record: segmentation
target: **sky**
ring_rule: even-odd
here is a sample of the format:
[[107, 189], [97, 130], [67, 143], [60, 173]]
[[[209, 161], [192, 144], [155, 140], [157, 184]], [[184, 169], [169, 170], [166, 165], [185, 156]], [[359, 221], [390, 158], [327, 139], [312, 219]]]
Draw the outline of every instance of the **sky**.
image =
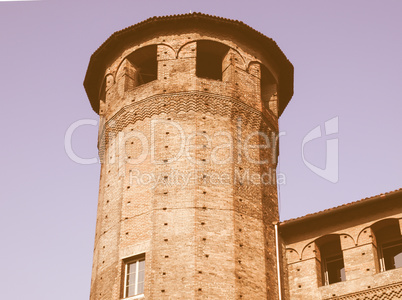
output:
[[[44, 1], [0, 2], [0, 99], [3, 111], [0, 123], [2, 141], [0, 149], [0, 244], [0, 299], [28, 298], [35, 300], [80, 300], [89, 298], [91, 272], [100, 168], [99, 164], [83, 165], [75, 163], [66, 153], [64, 142], [66, 131], [74, 122], [84, 119], [98, 121], [98, 116], [91, 108], [83, 87], [83, 81], [91, 54], [114, 32], [153, 16], [187, 13], [196, 11], [242, 21], [276, 41], [295, 68], [293, 97], [280, 119], [280, 153], [278, 171], [284, 179], [278, 187], [281, 221], [397, 189], [402, 187], [401, 133], [402, 41], [402, 1], [380, 1], [259, 1], [255, 0], [241, 1], [137, 1], [131, 0], [99, 1]], [[76, 130], [72, 138], [73, 151], [82, 157], [97, 157], [97, 126], [87, 125]]]

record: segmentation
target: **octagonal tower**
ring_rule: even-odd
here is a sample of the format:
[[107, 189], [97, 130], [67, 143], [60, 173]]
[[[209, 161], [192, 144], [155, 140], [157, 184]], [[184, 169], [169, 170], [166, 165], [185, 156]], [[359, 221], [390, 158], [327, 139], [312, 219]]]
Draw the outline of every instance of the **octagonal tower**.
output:
[[85, 88], [93, 108], [100, 116], [99, 140], [98, 145], [102, 163], [90, 299], [94, 300], [127, 299], [277, 299], [278, 293], [274, 222], [279, 220], [277, 198], [276, 177], [278, 118], [285, 108], [293, 93], [293, 67], [274, 41], [240, 22], [197, 13], [152, 18], [115, 33], [92, 55], [84, 82]]

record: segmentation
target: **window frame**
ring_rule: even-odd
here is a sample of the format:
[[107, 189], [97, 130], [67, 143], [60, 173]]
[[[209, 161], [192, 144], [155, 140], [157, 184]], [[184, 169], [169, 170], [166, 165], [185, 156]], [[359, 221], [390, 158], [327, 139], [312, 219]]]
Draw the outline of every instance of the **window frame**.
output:
[[[324, 284], [325, 286], [337, 283], [346, 281], [346, 277], [345, 270], [344, 261], [342, 253], [340, 253], [335, 255], [329, 256], [324, 258], [323, 268], [324, 280]], [[339, 281], [334, 282], [330, 282], [329, 274], [330, 267], [329, 269], [328, 265], [335, 262], [339, 262], [340, 261], [342, 262], [343, 268], [340, 269], [340, 273], [341, 280]], [[342, 271], [343, 269], [343, 274], [344, 276], [342, 276]]]
[[379, 260], [380, 262], [380, 271], [383, 272], [384, 272], [397, 269], [402, 268], [402, 267], [386, 268], [386, 264], [385, 262], [386, 258], [384, 254], [384, 249], [389, 249], [396, 246], [402, 246], [402, 238], [395, 238], [397, 239], [387, 240], [385, 241], [380, 244], [380, 256]]
[[[144, 261], [144, 280], [143, 284], [145, 285], [145, 254], [141, 254], [123, 260], [123, 275], [122, 280], [123, 278], [123, 283], [122, 285], [123, 289], [122, 293], [123, 299], [140, 299], [145, 297], [144, 292], [143, 290], [143, 293], [138, 293], [138, 291], [139, 283], [138, 278], [140, 262]], [[128, 275], [129, 266], [133, 264], [135, 264], [135, 270], [136, 268], [135, 277], [135, 281], [134, 285], [135, 289], [134, 295], [128, 295], [128, 289], [129, 285], [127, 284], [129, 279], [129, 273]]]
[[374, 239], [375, 246], [376, 248], [378, 265], [377, 266], [379, 272], [384, 272], [402, 268], [402, 266], [397, 268], [386, 268], [385, 258], [384, 253], [384, 249], [389, 249], [389, 248], [402, 245], [402, 237], [400, 225], [399, 220], [394, 218], [386, 218], [388, 219], [383, 219], [375, 223], [370, 226], [375, 238]]

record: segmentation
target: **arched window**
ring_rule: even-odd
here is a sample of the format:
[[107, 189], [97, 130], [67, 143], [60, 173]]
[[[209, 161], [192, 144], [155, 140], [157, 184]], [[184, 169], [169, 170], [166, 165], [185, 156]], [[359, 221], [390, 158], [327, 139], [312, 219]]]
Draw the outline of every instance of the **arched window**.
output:
[[106, 101], [106, 79], [107, 78], [103, 79], [101, 87], [99, 94], [99, 100], [105, 103]]
[[197, 46], [196, 69], [196, 74], [198, 77], [211, 79], [218, 80], [222, 80], [222, 65], [223, 59], [229, 49], [229, 47], [223, 44], [217, 42], [205, 40], [200, 40], [202, 41], [197, 41]]
[[346, 280], [344, 264], [343, 253], [341, 247], [340, 239], [339, 235], [329, 235], [321, 238], [316, 241], [316, 245], [318, 246], [320, 253], [321, 262], [322, 282], [323, 285], [327, 285], [339, 282]]
[[402, 237], [398, 219], [388, 219], [378, 222], [371, 226], [376, 238], [377, 247], [380, 269], [380, 271], [385, 271], [394, 269], [402, 267]]
[[273, 96], [277, 93], [277, 88], [275, 80], [271, 73], [269, 72], [268, 68], [263, 65], [261, 65], [261, 82], [260, 86], [261, 90], [261, 99], [266, 108], [268, 108], [276, 114], [278, 109], [277, 104], [276, 98]]
[[151, 46], [146, 46], [135, 51], [126, 58], [132, 64], [133, 68], [132, 74], [130, 74], [135, 82], [135, 87], [152, 81], [157, 79], [157, 45], [149, 45]]

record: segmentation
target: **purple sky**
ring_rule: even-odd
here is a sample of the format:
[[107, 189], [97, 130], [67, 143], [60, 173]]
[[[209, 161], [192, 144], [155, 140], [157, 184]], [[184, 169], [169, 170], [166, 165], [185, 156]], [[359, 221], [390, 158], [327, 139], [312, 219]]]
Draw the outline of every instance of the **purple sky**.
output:
[[[401, 133], [402, 37], [401, 1], [143, 1], [48, 1], [31, 2], [0, 2], [0, 80], [3, 115], [0, 121], [2, 127], [0, 210], [1, 245], [0, 250], [0, 299], [27, 298], [37, 300], [82, 300], [89, 296], [100, 165], [80, 165], [70, 160], [64, 149], [64, 135], [70, 124], [81, 119], [98, 119], [90, 106], [82, 84], [90, 56], [112, 33], [155, 15], [187, 13], [191, 10], [240, 20], [275, 40], [295, 67], [295, 94], [280, 120], [280, 130], [287, 134], [281, 138], [280, 157], [280, 171], [286, 178], [286, 184], [280, 186], [281, 220], [296, 217], [402, 187]], [[339, 182], [332, 183], [315, 174], [303, 163], [301, 148], [303, 138], [313, 129], [338, 116], [339, 132], [331, 137], [339, 140]], [[76, 131], [73, 137], [73, 149], [83, 157], [96, 157], [97, 127], [85, 126]], [[326, 137], [309, 142], [305, 148], [305, 157], [310, 163], [325, 168]]]

